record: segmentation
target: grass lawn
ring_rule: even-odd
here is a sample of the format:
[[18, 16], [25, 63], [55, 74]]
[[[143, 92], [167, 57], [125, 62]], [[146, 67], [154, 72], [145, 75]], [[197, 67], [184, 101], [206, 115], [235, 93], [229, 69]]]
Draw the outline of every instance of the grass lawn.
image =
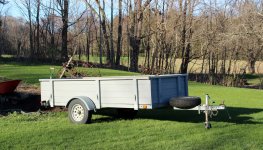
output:
[[[245, 89], [237, 88], [230, 88], [219, 86], [213, 86], [189, 82], [189, 94], [203, 97], [207, 93], [219, 103], [224, 99], [232, 119], [228, 119], [227, 113], [223, 111], [219, 113], [218, 117], [212, 119], [212, 129], [206, 131], [203, 124], [204, 118], [204, 114], [198, 115], [197, 111], [177, 111], [166, 109], [139, 111], [136, 119], [132, 120], [119, 119], [114, 117], [105, 111], [94, 114], [92, 120], [93, 123], [88, 125], [76, 125], [69, 122], [66, 112], [62, 112], [42, 114], [37, 113], [30, 115], [13, 114], [4, 117], [0, 117], [0, 149], [236, 149], [262, 149], [263, 145], [263, 94], [262, 90]], [[27, 66], [15, 64], [0, 65], [0, 76], [11, 78], [20, 78], [31, 84], [37, 84], [39, 78], [49, 78], [49, 66]], [[102, 69], [101, 71], [103, 75], [132, 75], [132, 73]]]
[[[61, 66], [49, 65], [30, 65], [14, 63], [2, 64], [0, 61], [0, 77], [5, 77], [11, 79], [19, 79], [23, 80], [24, 83], [33, 84], [39, 85], [39, 79], [42, 79], [49, 78], [51, 73], [50, 74], [50, 69], [51, 67], [55, 68], [54, 75], [55, 76], [57, 75], [59, 71], [62, 67]], [[103, 76], [120, 76], [135, 75], [136, 73], [120, 71], [118, 70], [104, 69], [90, 68], [90, 69], [78, 67], [80, 68], [76, 68], [81, 71], [86, 72], [89, 74], [100, 74]]]

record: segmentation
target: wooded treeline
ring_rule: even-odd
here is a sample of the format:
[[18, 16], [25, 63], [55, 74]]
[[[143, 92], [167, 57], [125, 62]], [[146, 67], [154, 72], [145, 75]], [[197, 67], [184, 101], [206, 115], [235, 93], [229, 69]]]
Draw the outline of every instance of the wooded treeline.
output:
[[[86, 61], [92, 61], [91, 57], [98, 57], [101, 65], [103, 61], [102, 57], [106, 57], [106, 64], [113, 68], [118, 67], [121, 63], [121, 59], [128, 59], [128, 67], [130, 71], [140, 71], [150, 74], [172, 73], [176, 72], [177, 67], [180, 73], [185, 73], [189, 71], [189, 62], [199, 63], [198, 73], [202, 74], [217, 75], [225, 75], [241, 73], [242, 69], [238, 68], [236, 64], [239, 60], [244, 60], [248, 63], [243, 69], [255, 74], [256, 68], [255, 63], [263, 58], [263, 0], [257, 0], [167, 0], [163, 1], [159, 0], [54, 0], [47, 1], [41, 0], [16, 0], [16, 5], [21, 11], [23, 18], [16, 18], [8, 16], [8, 12], [1, 12], [0, 25], [1, 30], [0, 35], [0, 54], [10, 54], [14, 55], [18, 58], [27, 58], [33, 60], [66, 61], [76, 47], [78, 56], [86, 56]], [[8, 4], [1, 0], [0, 7], [6, 7]]]

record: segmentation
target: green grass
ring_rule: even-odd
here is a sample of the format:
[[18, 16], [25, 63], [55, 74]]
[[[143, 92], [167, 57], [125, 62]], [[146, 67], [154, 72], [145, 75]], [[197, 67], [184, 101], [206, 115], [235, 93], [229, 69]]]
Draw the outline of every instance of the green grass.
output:
[[[175, 111], [170, 109], [148, 110], [144, 110], [139, 112], [136, 119], [132, 120], [125, 120], [116, 118], [112, 116], [112, 112], [107, 113], [108, 110], [94, 114], [92, 120], [93, 123], [88, 125], [76, 125], [69, 122], [66, 112], [62, 112], [43, 114], [36, 113], [29, 115], [13, 114], [4, 117], [0, 117], [0, 149], [236, 149], [262, 149], [263, 145], [263, 92], [259, 90], [235, 88], [230, 88], [219, 86], [213, 86], [190, 82], [189, 85], [189, 94], [203, 97], [207, 93], [219, 103], [224, 99], [232, 118], [230, 121], [225, 111], [220, 112], [218, 117], [212, 119], [212, 124], [213, 128], [209, 130], [204, 129], [203, 120], [204, 122], [204, 114], [198, 115], [196, 111]], [[34, 84], [38, 79], [39, 76], [44, 78], [49, 76], [49, 66], [23, 66], [32, 73], [26, 75]], [[24, 79], [26, 72], [22, 75], [20, 65], [14, 64], [1, 65], [0, 76], [5, 76], [11, 78], [22, 76]], [[110, 70], [105, 70], [104, 75], [115, 75], [121, 73]], [[7, 68], [12, 68], [13, 72], [7, 73], [1, 69], [10, 70]], [[124, 75], [129, 75], [132, 73], [120, 72]]]
[[[61, 68], [63, 68], [61, 66], [49, 65], [34, 65], [36, 64], [31, 65], [18, 63], [10, 63], [6, 64], [0, 63], [0, 77], [5, 77], [11, 79], [19, 79], [23, 80], [24, 83], [30, 84], [34, 84], [39, 85], [39, 79], [49, 78], [50, 76], [50, 69], [51, 67], [55, 68], [54, 75], [56, 76]], [[104, 69], [90, 68], [91, 69], [78, 67], [77, 70], [84, 72], [91, 75], [93, 74], [97, 75], [100, 74], [103, 76], [119, 76], [136, 75], [137, 73], [121, 71], [117, 70], [108, 69]]]

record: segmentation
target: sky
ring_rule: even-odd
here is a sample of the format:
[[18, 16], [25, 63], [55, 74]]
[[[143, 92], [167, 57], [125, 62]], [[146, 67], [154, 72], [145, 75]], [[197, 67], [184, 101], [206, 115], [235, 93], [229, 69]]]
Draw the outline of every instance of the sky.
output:
[[8, 4], [7, 4], [3, 7], [4, 6], [0, 6], [0, 10], [1, 14], [5, 14], [6, 13], [8, 15], [16, 17], [22, 17], [22, 15], [20, 11], [17, 7], [15, 3], [15, 0], [9, 0]]
[[[17, 6], [16, 2], [20, 3], [19, 2], [19, 0], [7, 0], [8, 2], [9, 3], [4, 6], [4, 7], [0, 5], [0, 12], [2, 15], [6, 13], [7, 16], [20, 17], [24, 17], [22, 13], [21, 12], [21, 11]], [[110, 12], [110, 1], [108, 0], [106, 0], [106, 5], [105, 3], [106, 7], [105, 7], [106, 9], [106, 14], [109, 18]], [[116, 5], [118, 5], [117, 0], [114, 0], [114, 14], [117, 14], [118, 10], [118, 6]], [[49, 0], [42, 0], [42, 2], [47, 2], [51, 0]], [[74, 0], [75, 3], [75, 1], [79, 2], [82, 0]], [[72, 0], [71, 2], [73, 2]], [[71, 5], [72, 7], [72, 4]]]
[[[16, 3], [14, 2], [18, 2], [18, 4], [20, 0], [6, 0], [10, 2], [3, 7], [3, 5], [0, 5], [0, 15], [4, 15], [6, 13], [7, 16], [22, 17], [24, 17], [23, 14], [22, 14], [20, 9], [18, 8]], [[107, 18], [110, 18], [110, 0], [105, 0], [106, 4], [106, 12]], [[114, 15], [117, 15], [118, 11], [118, 0], [114, 0]], [[74, 4], [74, 3], [84, 1], [82, 0], [70, 0], [71, 4], [71, 6], [73, 6], [72, 3]], [[217, 0], [217, 4], [218, 2], [219, 4], [223, 2], [225, 0]], [[50, 0], [42, 0], [40, 1], [45, 2], [49, 3]], [[85, 7], [83, 4], [83, 8], [85, 9]], [[89, 1], [93, 1], [95, 0], [91, 0]]]

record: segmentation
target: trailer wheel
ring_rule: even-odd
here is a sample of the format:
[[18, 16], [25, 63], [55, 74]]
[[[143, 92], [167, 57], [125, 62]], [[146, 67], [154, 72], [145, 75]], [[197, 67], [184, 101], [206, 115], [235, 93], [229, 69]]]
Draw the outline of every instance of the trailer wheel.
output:
[[201, 104], [201, 98], [199, 97], [194, 97], [188, 96], [190, 97], [175, 97], [171, 98], [169, 102], [172, 107], [175, 107], [183, 109], [190, 109], [195, 107]]
[[117, 111], [119, 117], [125, 119], [134, 119], [137, 114], [138, 111], [133, 109], [125, 108], [118, 108]]
[[77, 99], [76, 99], [71, 102], [70, 103], [68, 109], [68, 116], [70, 120], [72, 123], [83, 124], [91, 123], [92, 111], [89, 111], [85, 105], [81, 100]]

